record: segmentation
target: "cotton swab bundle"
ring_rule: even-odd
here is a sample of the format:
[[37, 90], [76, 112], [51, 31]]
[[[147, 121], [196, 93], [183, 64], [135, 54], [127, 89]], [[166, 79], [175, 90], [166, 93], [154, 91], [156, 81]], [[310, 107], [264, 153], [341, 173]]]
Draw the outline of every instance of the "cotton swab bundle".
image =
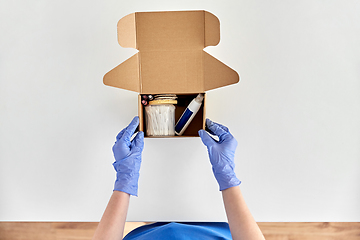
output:
[[145, 107], [146, 125], [147, 136], [174, 136], [175, 134], [175, 106], [171, 104], [164, 104], [162, 105], [149, 105]]

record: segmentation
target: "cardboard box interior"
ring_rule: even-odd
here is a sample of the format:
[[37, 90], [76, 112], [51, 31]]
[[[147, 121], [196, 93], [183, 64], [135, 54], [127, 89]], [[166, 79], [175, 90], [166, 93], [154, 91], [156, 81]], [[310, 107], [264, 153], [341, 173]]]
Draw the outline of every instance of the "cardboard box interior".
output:
[[[206, 103], [206, 93], [202, 93], [204, 94], [204, 99], [202, 104], [198, 112], [185, 131], [182, 136], [175, 136], [178, 137], [197, 137], [199, 129], [205, 129]], [[175, 123], [177, 122], [187, 107], [190, 103], [198, 94], [177, 94], [178, 102], [175, 106]], [[149, 137], [146, 133], [146, 119], [144, 115], [145, 109], [144, 111], [145, 106], [141, 104], [141, 94], [139, 94], [138, 99], [138, 103], [139, 105], [138, 110], [140, 123], [139, 126], [139, 130], [145, 132], [145, 137]], [[172, 136], [158, 136], [161, 137], [174, 137]], [[151, 136], [156, 137], [157, 136]]]

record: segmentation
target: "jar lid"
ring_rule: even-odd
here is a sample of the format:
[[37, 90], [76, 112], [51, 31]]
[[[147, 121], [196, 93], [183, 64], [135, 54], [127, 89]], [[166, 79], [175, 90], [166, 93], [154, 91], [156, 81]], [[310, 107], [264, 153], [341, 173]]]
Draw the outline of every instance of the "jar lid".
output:
[[149, 105], [158, 105], [173, 104], [177, 104], [177, 100], [171, 99], [157, 99], [159, 100], [155, 100], [149, 101]]

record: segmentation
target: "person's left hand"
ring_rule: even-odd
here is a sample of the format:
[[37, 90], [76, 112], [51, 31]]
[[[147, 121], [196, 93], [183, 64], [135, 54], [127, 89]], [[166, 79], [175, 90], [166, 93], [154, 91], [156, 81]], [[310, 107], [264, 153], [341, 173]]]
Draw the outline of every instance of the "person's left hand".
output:
[[237, 145], [237, 141], [230, 132], [228, 128], [220, 124], [213, 122], [209, 119], [206, 119], [206, 125], [207, 129], [212, 135], [216, 135], [219, 139], [218, 141], [211, 137], [206, 131], [202, 129], [198, 131], [200, 137], [204, 144], [207, 148], [214, 175], [219, 185], [221, 191], [231, 187], [238, 186], [241, 182], [236, 176], [234, 169], [235, 167], [234, 156], [235, 158], [235, 152]]
[[144, 132], [139, 131], [131, 142], [131, 138], [139, 124], [139, 119], [136, 115], [133, 119], [130, 124], [117, 135], [115, 144], [112, 149], [114, 154], [115, 160], [113, 165], [117, 173], [117, 178], [114, 187], [114, 191], [120, 191], [125, 192], [131, 195], [137, 196], [138, 188], [138, 184], [139, 174], [141, 162], [142, 153], [144, 145]]

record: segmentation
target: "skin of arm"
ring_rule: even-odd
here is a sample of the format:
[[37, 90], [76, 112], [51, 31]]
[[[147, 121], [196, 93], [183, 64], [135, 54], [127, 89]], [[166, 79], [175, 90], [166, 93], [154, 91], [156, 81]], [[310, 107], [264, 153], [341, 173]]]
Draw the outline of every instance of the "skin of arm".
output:
[[144, 145], [144, 132], [138, 132], [135, 137], [131, 140], [139, 123], [139, 117], [134, 117], [130, 124], [117, 135], [115, 143], [112, 150], [113, 150], [115, 161], [113, 165], [117, 173], [117, 177], [114, 186], [114, 190], [107, 206], [98, 226], [92, 239], [97, 240], [103, 239], [105, 240], [122, 239], [123, 235], [130, 198], [130, 195], [137, 196], [139, 172], [141, 163], [142, 152]]
[[129, 205], [130, 195], [127, 193], [119, 191], [114, 191], [111, 197], [103, 215], [92, 239], [95, 240], [110, 240], [121, 239], [123, 235], [126, 218], [127, 213]]
[[261, 231], [247, 206], [242, 194], [239, 186], [234, 186], [236, 187], [231, 187], [222, 191], [223, 200], [230, 229], [232, 236], [234, 240], [265, 240], [265, 239]]
[[234, 171], [235, 165], [234, 160], [235, 152], [237, 145], [237, 141], [232, 135], [227, 127], [207, 119], [206, 120], [206, 127], [208, 132], [212, 135], [217, 136], [219, 140], [213, 138], [204, 130], [199, 130], [199, 135], [204, 144], [207, 148], [214, 175], [222, 192], [223, 200], [229, 224], [232, 237], [236, 240], [261, 240], [265, 239], [261, 232], [261, 231], [247, 206], [243, 197], [239, 186], [241, 182], [236, 176]]

